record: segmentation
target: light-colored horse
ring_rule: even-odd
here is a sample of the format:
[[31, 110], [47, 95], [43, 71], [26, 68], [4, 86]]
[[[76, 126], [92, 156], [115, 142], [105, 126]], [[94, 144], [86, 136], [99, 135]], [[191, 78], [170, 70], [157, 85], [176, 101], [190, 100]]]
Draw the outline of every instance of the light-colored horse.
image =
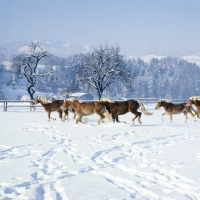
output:
[[[55, 120], [57, 119], [55, 118], [50, 117], [51, 113], [51, 112], [56, 111], [59, 113], [59, 118], [62, 120], [68, 120], [68, 111], [70, 111], [74, 113], [72, 109], [71, 108], [63, 110], [61, 109], [62, 103], [63, 105], [64, 100], [49, 100], [44, 97], [40, 96], [37, 96], [37, 98], [33, 100], [33, 103], [36, 104], [40, 103], [43, 107], [44, 109], [47, 113], [48, 117], [48, 121], [50, 121], [50, 119]], [[62, 114], [64, 111], [64, 118], [62, 118]]]
[[95, 113], [100, 116], [100, 119], [98, 120], [98, 124], [105, 121], [104, 120], [105, 117], [109, 119], [109, 121], [112, 121], [112, 119], [110, 115], [106, 109], [106, 108], [102, 103], [97, 101], [91, 102], [83, 102], [73, 99], [66, 99], [62, 105], [61, 107], [62, 109], [66, 109], [69, 107], [73, 108], [77, 116], [76, 121], [76, 125], [79, 121], [80, 122], [84, 124], [87, 123], [81, 120], [83, 116], [87, 116], [91, 115]]
[[190, 97], [186, 103], [186, 106], [190, 106], [195, 105], [197, 109], [198, 114], [197, 115], [199, 119], [200, 117], [200, 96], [194, 96]]
[[[162, 121], [164, 121], [163, 118], [164, 115], [168, 115], [170, 116], [170, 120], [172, 124], [172, 115], [175, 114], [179, 114], [183, 113], [185, 117], [185, 121], [186, 123], [188, 118], [187, 113], [191, 113], [190, 114], [194, 119], [195, 122], [196, 120], [196, 116], [195, 116], [197, 113], [193, 108], [192, 106], [186, 106], [186, 103], [175, 104], [170, 101], [171, 100], [165, 99], [160, 99], [157, 103], [155, 107], [157, 109], [161, 107], [163, 107], [165, 111], [162, 115]], [[195, 113], [196, 114], [193, 114], [192, 109]]]

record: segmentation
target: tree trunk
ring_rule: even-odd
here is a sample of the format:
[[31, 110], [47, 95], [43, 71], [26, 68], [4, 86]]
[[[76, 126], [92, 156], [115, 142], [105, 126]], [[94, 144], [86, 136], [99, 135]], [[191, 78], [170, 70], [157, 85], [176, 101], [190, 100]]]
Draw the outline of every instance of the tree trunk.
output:
[[33, 100], [34, 100], [33, 96], [35, 92], [36, 91], [32, 88], [35, 87], [31, 84], [28, 88], [27, 90], [30, 96], [30, 99]]

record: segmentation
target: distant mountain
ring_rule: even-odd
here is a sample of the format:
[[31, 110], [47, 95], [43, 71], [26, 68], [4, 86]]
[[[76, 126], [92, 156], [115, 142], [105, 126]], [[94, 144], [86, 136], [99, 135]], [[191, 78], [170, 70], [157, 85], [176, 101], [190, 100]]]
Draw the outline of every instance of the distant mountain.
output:
[[[42, 45], [46, 49], [51, 53], [54, 54], [61, 56], [68, 56], [74, 54], [81, 53], [85, 53], [89, 51], [90, 49], [90, 47], [88, 46], [84, 46], [86, 47], [74, 43], [70, 44], [62, 42], [55, 42], [44, 40], [45, 41], [40, 41]], [[27, 48], [27, 46], [31, 44], [31, 42], [27, 42], [21, 41], [23, 42], [14, 42], [7, 44], [1, 45], [0, 43], [0, 53], [7, 55], [10, 54], [18, 54], [24, 52], [26, 52]]]
[[181, 58], [189, 62], [194, 63], [196, 63], [200, 68], [200, 56], [192, 55], [187, 55], [189, 56], [184, 56]]
[[[175, 55], [178, 57], [183, 59], [189, 62], [193, 62], [200, 66], [200, 56], [189, 54], [190, 51], [183, 50], [177, 49], [172, 51], [171, 49], [167, 49], [159, 47], [153, 47], [155, 46], [151, 47], [145, 47], [142, 49], [138, 48], [134, 48], [135, 56], [129, 56], [131, 51], [131, 49], [126, 49], [126, 51], [122, 49], [122, 54], [125, 54], [127, 58], [136, 58], [141, 57], [145, 62], [149, 63], [152, 58], [155, 58], [160, 59], [166, 57], [162, 55], [166, 55], [170, 55], [171, 51], [171, 55]], [[74, 43], [68, 44], [70, 43], [60, 42], [55, 42], [48, 40], [43, 40], [41, 41], [40, 41], [42, 45], [46, 49], [51, 53], [60, 56], [68, 56], [74, 54], [82, 53], [86, 53], [90, 51], [92, 47], [86, 46], [82, 46], [78, 44]], [[28, 51], [27, 50], [27, 46], [31, 44], [31, 40], [30, 42], [24, 41], [20, 41], [22, 42], [12, 42], [8, 44], [0, 44], [0, 53], [7, 55], [17, 54]], [[140, 55], [146, 55], [144, 56], [136, 56], [137, 54]], [[156, 53], [159, 49], [160, 53], [160, 54]], [[153, 54], [149, 54], [150, 51]], [[157, 55], [161, 55], [163, 56], [159, 56]]]
[[159, 60], [167, 56], [162, 56], [152, 55], [148, 55], [140, 58], [145, 62], [149, 64], [152, 58], [155, 58]]
[[[189, 55], [187, 56], [183, 56], [179, 58], [182, 59], [188, 62], [193, 63], [194, 63], [200, 67], [200, 56], [193, 55]], [[149, 64], [152, 58], [155, 58], [159, 60], [166, 57], [166, 56], [149, 55], [148, 55], [140, 58], [145, 62]]]

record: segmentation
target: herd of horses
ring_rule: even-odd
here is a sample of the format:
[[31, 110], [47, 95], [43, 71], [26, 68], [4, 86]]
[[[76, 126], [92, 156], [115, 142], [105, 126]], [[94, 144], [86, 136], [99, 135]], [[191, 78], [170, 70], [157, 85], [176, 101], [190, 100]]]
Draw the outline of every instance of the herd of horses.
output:
[[[57, 100], [53, 99], [49, 100], [41, 96], [37, 96], [37, 98], [33, 100], [33, 103], [36, 104], [40, 103], [42, 105], [48, 116], [48, 121], [52, 120], [56, 120], [55, 118], [51, 118], [51, 112], [56, 111], [59, 113], [59, 117], [61, 121], [68, 120], [69, 111], [73, 113], [76, 120], [76, 124], [80, 122], [84, 124], [86, 123], [86, 121], [82, 121], [82, 117], [91, 115], [95, 113], [100, 117], [97, 123], [99, 124], [104, 122], [105, 118], [112, 122], [119, 122], [119, 115], [123, 115], [130, 112], [136, 116], [131, 120], [133, 124], [137, 118], [141, 125], [141, 115], [144, 114], [148, 116], [152, 115], [153, 113], [147, 111], [141, 101], [131, 99], [124, 101], [118, 101], [112, 100], [108, 98], [102, 98], [97, 101], [88, 102], [84, 102], [71, 98], [72, 99]], [[183, 113], [185, 117], [185, 123], [188, 118], [187, 114], [189, 113], [194, 119], [196, 122], [196, 116], [200, 119], [200, 96], [194, 96], [189, 98], [187, 102], [176, 104], [173, 103], [169, 100], [165, 99], [161, 99], [156, 103], [155, 108], [157, 109], [163, 107], [165, 111], [162, 115], [162, 121], [164, 115], [170, 115], [170, 120], [172, 123], [172, 114], [178, 114]], [[142, 112], [137, 111], [140, 107]], [[193, 109], [193, 105], [195, 106], [197, 110]], [[63, 116], [64, 113], [64, 118]]]

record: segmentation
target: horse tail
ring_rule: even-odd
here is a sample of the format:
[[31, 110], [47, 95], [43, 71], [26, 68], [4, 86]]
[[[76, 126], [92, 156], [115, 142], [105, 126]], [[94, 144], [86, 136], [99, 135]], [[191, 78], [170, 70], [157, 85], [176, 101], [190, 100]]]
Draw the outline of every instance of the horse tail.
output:
[[106, 110], [109, 114], [110, 112], [110, 108], [105, 102], [101, 102], [105, 109], [105, 112]]
[[193, 106], [187, 106], [190, 108], [192, 108], [190, 109], [194, 112], [194, 116], [195, 114], [199, 119], [200, 117], [197, 110], [194, 109]]
[[142, 113], [146, 115], [151, 115], [154, 114], [147, 111], [146, 110], [142, 102], [140, 101], [136, 101], [139, 103], [139, 107], [141, 107]]
[[199, 112], [192, 107], [194, 106], [188, 106], [192, 108], [190, 109], [195, 112], [195, 114]]

